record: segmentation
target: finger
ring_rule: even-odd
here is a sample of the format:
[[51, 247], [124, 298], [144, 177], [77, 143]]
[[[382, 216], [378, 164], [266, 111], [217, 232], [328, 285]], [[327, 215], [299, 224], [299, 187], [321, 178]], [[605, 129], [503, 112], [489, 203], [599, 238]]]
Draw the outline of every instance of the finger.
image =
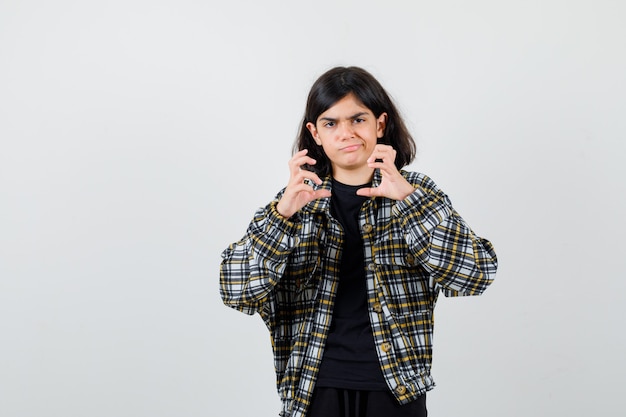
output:
[[290, 165], [295, 166], [300, 166], [305, 164], [306, 163], [314, 163], [317, 161], [316, 160], [309, 156], [305, 155], [294, 155], [289, 162]]
[[308, 154], [308, 149], [303, 149], [293, 154], [291, 158], [290, 157], [290, 162], [292, 162], [294, 160], [304, 157]]
[[301, 198], [297, 196], [304, 194], [307, 195], [306, 199], [308, 200], [311, 199], [315, 191], [310, 184], [301, 183], [297, 183], [289, 186], [289, 190], [285, 192], [285, 195], [289, 195], [291, 199], [296, 199]]
[[389, 147], [387, 148], [380, 148], [379, 144], [374, 150], [370, 156], [367, 161], [368, 163], [379, 162], [383, 162], [391, 160], [392, 163], [395, 159], [395, 155], [393, 149]]
[[306, 156], [300, 156], [300, 157], [292, 159], [290, 162], [290, 167], [292, 171], [298, 171], [304, 169], [303, 166], [308, 165], [314, 165], [316, 164], [316, 160], [310, 157]]
[[365, 187], [357, 190], [356, 194], [360, 196], [369, 197], [375, 197], [379, 195], [379, 194], [378, 190], [374, 187]]
[[375, 146], [375, 150], [377, 150], [383, 152], [395, 153], [396, 152], [392, 145], [388, 145], [382, 144], [378, 144]]
[[302, 196], [304, 196], [304, 200], [307, 202], [322, 198], [328, 198], [332, 196], [330, 190], [326, 189], [312, 190], [309, 186], [302, 184], [304, 185], [299, 186], [295, 191]]
[[378, 169], [382, 172], [380, 173], [387, 175], [392, 174], [397, 171], [395, 164], [388, 161], [381, 160], [377, 160], [372, 162], [368, 162], [368, 167], [374, 169]]
[[294, 177], [294, 181], [302, 183], [302, 182], [306, 183], [309, 182], [313, 184], [321, 185], [322, 181], [318, 175], [314, 172], [306, 170], [300, 170]]
[[325, 198], [329, 198], [331, 197], [331, 193], [330, 190], [326, 189], [319, 189], [314, 192], [315, 196], [315, 199]]
[[305, 149], [293, 155], [290, 161], [295, 162], [293, 161], [298, 161], [304, 159], [310, 158], [313, 159], [309, 156], [308, 155], [308, 150]]

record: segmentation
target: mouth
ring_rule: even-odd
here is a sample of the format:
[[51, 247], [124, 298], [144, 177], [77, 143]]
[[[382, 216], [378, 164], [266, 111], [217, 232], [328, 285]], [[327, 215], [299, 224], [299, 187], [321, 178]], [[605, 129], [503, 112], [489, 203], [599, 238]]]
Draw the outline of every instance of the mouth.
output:
[[351, 144], [353, 145], [349, 145], [342, 148], [340, 150], [344, 152], [353, 152], [360, 148], [361, 146], [361, 144]]

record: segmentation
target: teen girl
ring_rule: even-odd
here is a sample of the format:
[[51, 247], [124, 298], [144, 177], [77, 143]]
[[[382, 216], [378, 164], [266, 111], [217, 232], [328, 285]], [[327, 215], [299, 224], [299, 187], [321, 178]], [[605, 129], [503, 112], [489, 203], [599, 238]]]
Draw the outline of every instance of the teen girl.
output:
[[415, 157], [415, 144], [387, 93], [367, 71], [354, 67], [339, 67], [326, 72], [312, 85], [294, 154], [289, 163], [290, 177], [286, 187], [266, 206], [257, 211], [243, 238], [223, 251], [221, 269], [221, 295], [225, 304], [248, 314], [259, 313], [271, 333], [279, 395], [282, 401], [281, 417], [375, 417], [426, 416], [425, 393], [435, 386], [430, 372], [432, 359], [433, 312], [439, 292], [447, 296], [480, 295], [492, 282], [498, 265], [492, 243], [475, 235], [452, 206], [447, 196], [424, 174], [401, 170]]

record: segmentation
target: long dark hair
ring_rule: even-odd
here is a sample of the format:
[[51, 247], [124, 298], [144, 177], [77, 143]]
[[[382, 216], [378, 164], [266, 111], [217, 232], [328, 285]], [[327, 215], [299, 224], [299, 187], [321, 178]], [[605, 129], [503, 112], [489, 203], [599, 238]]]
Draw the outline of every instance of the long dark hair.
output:
[[364, 105], [372, 111], [376, 118], [386, 111], [387, 117], [384, 135], [378, 142], [390, 145], [396, 150], [395, 166], [400, 169], [413, 161], [416, 151], [415, 143], [391, 98], [378, 81], [368, 72], [361, 68], [352, 66], [350, 67], [338, 67], [331, 69], [318, 78], [313, 85], [308, 96], [305, 112], [294, 147], [294, 152], [304, 149], [308, 149], [308, 156], [316, 159], [317, 163], [307, 168], [322, 176], [330, 175], [332, 171], [330, 161], [321, 147], [317, 145], [306, 125], [310, 122], [316, 124], [318, 117], [340, 100], [351, 93]]

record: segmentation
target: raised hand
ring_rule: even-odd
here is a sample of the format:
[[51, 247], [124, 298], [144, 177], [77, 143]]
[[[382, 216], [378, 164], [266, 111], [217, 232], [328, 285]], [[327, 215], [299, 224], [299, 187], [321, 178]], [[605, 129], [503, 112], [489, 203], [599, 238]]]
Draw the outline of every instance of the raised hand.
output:
[[327, 198], [331, 196], [330, 191], [325, 189], [314, 190], [313, 186], [310, 182], [320, 185], [322, 182], [318, 175], [311, 171], [306, 170], [301, 167], [306, 164], [314, 165], [316, 160], [306, 155], [308, 151], [305, 149], [296, 153], [289, 161], [290, 178], [287, 186], [276, 208], [279, 213], [286, 218], [290, 217], [311, 201], [321, 198]]
[[370, 168], [379, 169], [382, 177], [381, 183], [376, 187], [366, 188], [362, 188], [357, 191], [358, 195], [369, 197], [385, 197], [394, 200], [403, 200], [414, 191], [414, 187], [401, 175], [395, 165], [396, 150], [390, 145], [377, 144], [371, 156], [368, 158], [367, 163]]

